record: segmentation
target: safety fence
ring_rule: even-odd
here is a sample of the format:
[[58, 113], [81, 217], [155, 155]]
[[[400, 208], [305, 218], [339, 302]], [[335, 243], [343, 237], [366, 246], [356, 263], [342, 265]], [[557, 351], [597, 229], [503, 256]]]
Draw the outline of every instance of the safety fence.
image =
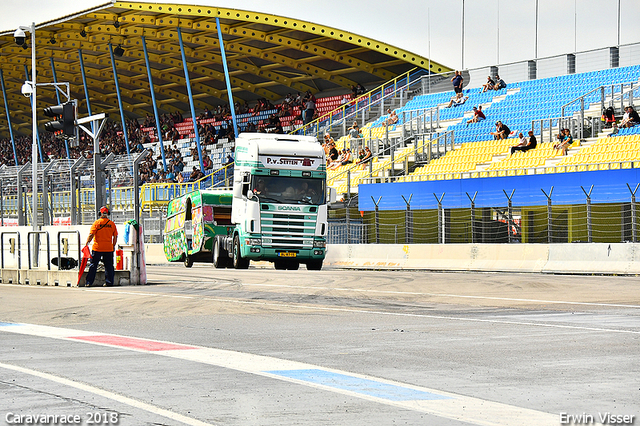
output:
[[[37, 164], [37, 206], [33, 208], [32, 168], [30, 162], [22, 166], [1, 166], [0, 171], [0, 226], [32, 226], [34, 222], [34, 210], [36, 224], [44, 226], [51, 225], [75, 225], [90, 224], [95, 220], [96, 202], [95, 182], [92, 162], [84, 158], [76, 160], [59, 160]], [[138, 177], [135, 181], [132, 157], [128, 156], [108, 157], [109, 163], [104, 166], [106, 171], [104, 204], [109, 206], [115, 221], [122, 223], [135, 218], [136, 202], [139, 206], [138, 211], [151, 213], [155, 210], [162, 210], [171, 199], [197, 189], [203, 189], [230, 186], [233, 175], [233, 165], [228, 165], [194, 182], [176, 183], [157, 183], [140, 185], [137, 193], [136, 188], [140, 182]]]
[[504, 191], [501, 198], [482, 197], [482, 205], [476, 205], [477, 192], [473, 194], [465, 193], [469, 204], [465, 207], [445, 207], [445, 194], [430, 194], [435, 208], [414, 209], [411, 205], [413, 196], [403, 197], [406, 204], [406, 210], [383, 210], [379, 208], [384, 199], [372, 200], [375, 206], [374, 211], [359, 211], [354, 200], [346, 202], [347, 208], [330, 210], [330, 223], [328, 237], [328, 244], [457, 244], [480, 243], [599, 243], [638, 242], [638, 210], [636, 194], [640, 184], [633, 186], [628, 185], [629, 193], [628, 201], [608, 202], [594, 202], [593, 197], [594, 186], [580, 187], [583, 197], [569, 200], [564, 196], [554, 201], [553, 187], [539, 190], [546, 199], [546, 205], [519, 205], [513, 203], [515, 191]]

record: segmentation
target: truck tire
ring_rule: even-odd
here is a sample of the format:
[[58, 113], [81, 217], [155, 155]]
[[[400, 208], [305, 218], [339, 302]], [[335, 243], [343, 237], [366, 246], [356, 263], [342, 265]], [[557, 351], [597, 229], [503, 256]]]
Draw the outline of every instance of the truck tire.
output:
[[193, 257], [185, 253], [184, 256], [184, 265], [186, 268], [190, 268], [193, 266], [194, 260], [193, 262]]
[[299, 262], [291, 261], [293, 262], [288, 262], [287, 267], [288, 270], [298, 270], [299, 268]]
[[233, 254], [233, 265], [235, 269], [248, 269], [250, 261], [247, 259], [243, 258], [241, 254], [239, 237], [237, 235], [234, 237]]
[[274, 268], [277, 270], [285, 270], [286, 268], [286, 262], [280, 260], [276, 260], [275, 262], [274, 260]]
[[213, 256], [213, 263], [214, 267], [218, 269], [227, 268], [230, 264], [230, 259], [227, 250], [223, 247], [221, 242], [219, 238], [214, 239]]
[[314, 270], [314, 271], [318, 270], [318, 271], [322, 269], [323, 264], [323, 260], [318, 260], [320, 261], [310, 261], [306, 264], [307, 270]]

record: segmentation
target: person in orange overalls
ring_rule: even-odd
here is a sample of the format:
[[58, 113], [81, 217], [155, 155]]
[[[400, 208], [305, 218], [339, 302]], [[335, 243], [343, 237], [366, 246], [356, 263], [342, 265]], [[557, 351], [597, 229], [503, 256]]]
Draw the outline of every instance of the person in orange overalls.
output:
[[105, 282], [104, 286], [113, 286], [114, 280], [114, 271], [113, 256], [118, 234], [115, 223], [108, 218], [109, 210], [105, 205], [100, 210], [101, 216], [92, 225], [86, 244], [87, 246], [93, 241], [91, 262], [86, 280], [86, 286], [91, 286], [94, 281], [97, 268], [101, 259], [105, 268]]

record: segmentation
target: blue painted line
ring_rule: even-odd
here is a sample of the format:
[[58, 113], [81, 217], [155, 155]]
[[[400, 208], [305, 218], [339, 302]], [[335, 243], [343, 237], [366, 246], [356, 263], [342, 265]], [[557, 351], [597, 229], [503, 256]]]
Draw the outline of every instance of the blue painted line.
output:
[[451, 399], [450, 397], [400, 386], [383, 383], [373, 380], [360, 378], [331, 372], [319, 369], [302, 369], [300, 370], [282, 370], [264, 371], [267, 373], [289, 378], [335, 388], [349, 391], [387, 400], [394, 401], [427, 400], [436, 400]]
[[15, 326], [20, 325], [15, 323], [10, 323], [0, 322], [0, 326]]

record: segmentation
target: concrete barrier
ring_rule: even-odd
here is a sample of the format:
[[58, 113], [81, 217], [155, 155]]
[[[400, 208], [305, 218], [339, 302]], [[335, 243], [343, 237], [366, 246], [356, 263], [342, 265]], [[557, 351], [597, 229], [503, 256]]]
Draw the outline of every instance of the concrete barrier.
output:
[[444, 244], [382, 245], [329, 245], [325, 265], [337, 267], [365, 269], [423, 269], [428, 270], [549, 273], [584, 274], [609, 274], [632, 275], [640, 274], [640, 244], [624, 243], [615, 243], [609, 244], [594, 243], [590, 244]]

